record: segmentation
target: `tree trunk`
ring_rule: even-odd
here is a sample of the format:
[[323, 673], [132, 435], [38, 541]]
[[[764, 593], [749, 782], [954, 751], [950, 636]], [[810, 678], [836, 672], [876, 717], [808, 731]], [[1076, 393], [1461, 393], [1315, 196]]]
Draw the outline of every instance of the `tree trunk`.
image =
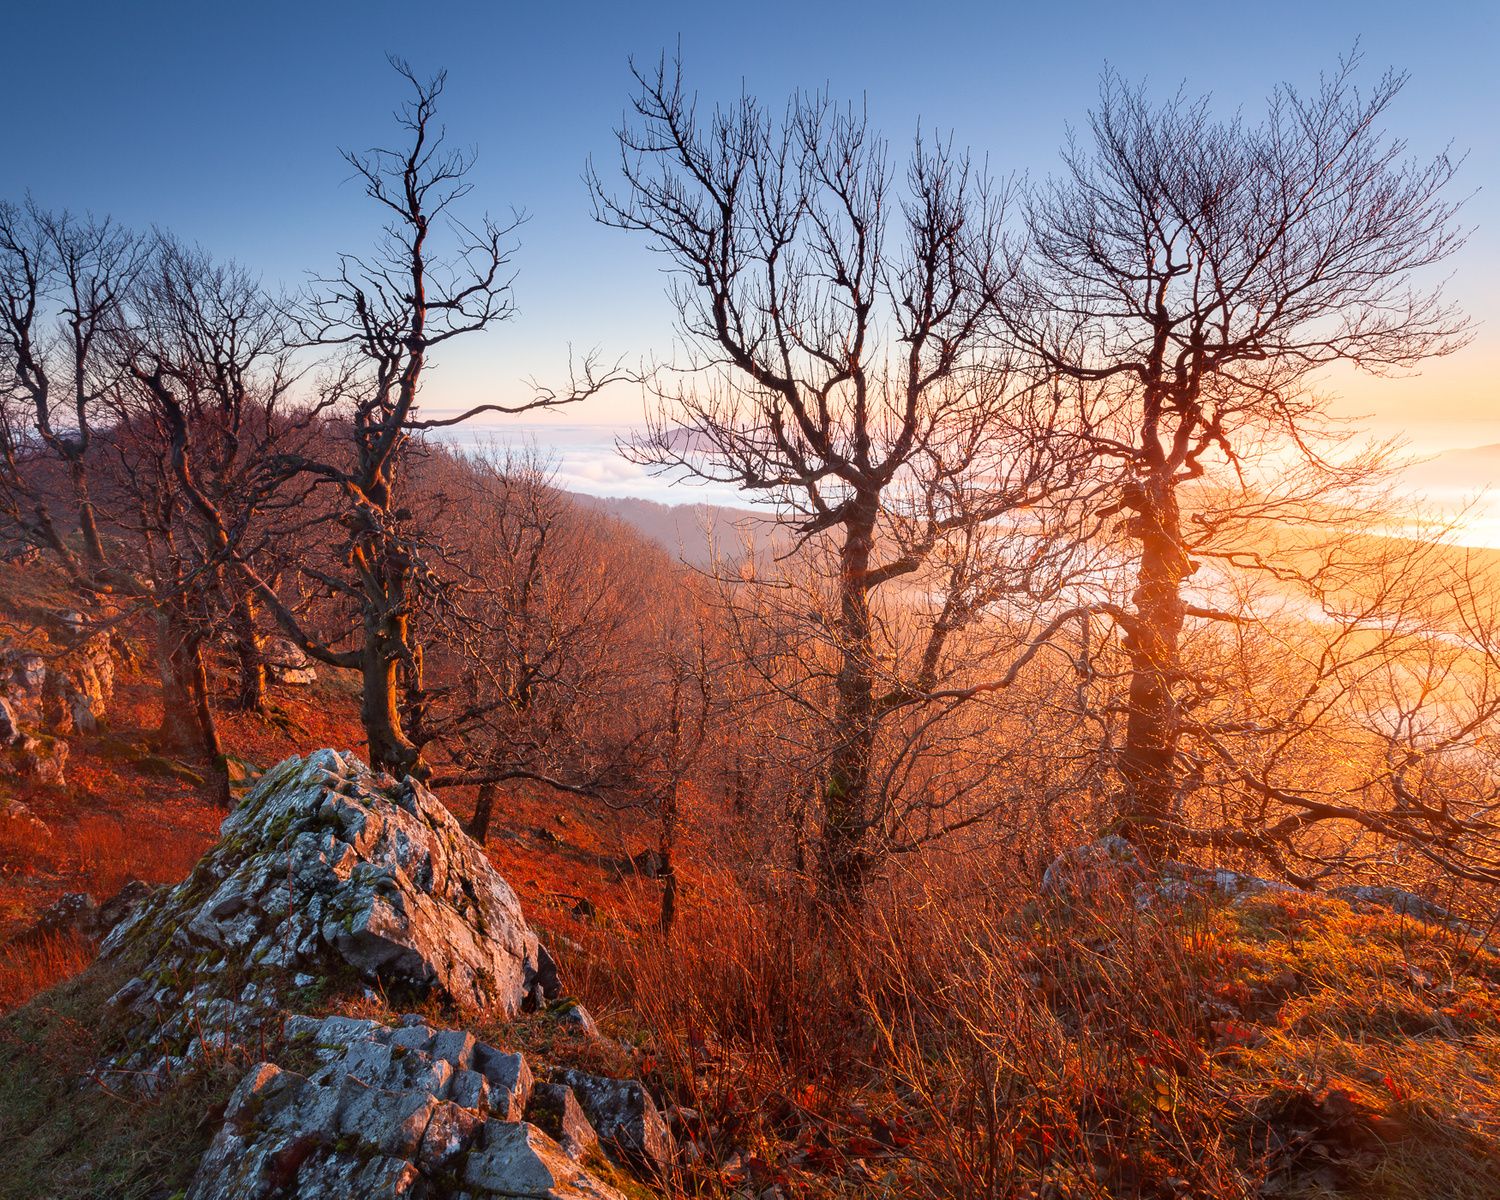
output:
[[202, 751], [211, 763], [211, 781], [217, 803], [224, 808], [232, 807], [226, 760], [212, 708], [211, 698], [200, 640], [194, 640], [191, 646], [189, 661], [191, 685]]
[[873, 861], [869, 846], [868, 782], [875, 733], [872, 625], [868, 597], [868, 578], [879, 495], [862, 496], [857, 520], [848, 524], [841, 559], [841, 632], [842, 662], [838, 676], [834, 736], [836, 741], [824, 783], [824, 823], [819, 851], [825, 881], [836, 892], [853, 898], [861, 892]]
[[1170, 850], [1163, 824], [1173, 820], [1177, 803], [1175, 754], [1180, 728], [1177, 700], [1173, 690], [1180, 676], [1179, 645], [1186, 607], [1181, 595], [1181, 582], [1193, 569], [1181, 545], [1180, 517], [1175, 486], [1164, 470], [1145, 482], [1130, 529], [1143, 543], [1138, 585], [1131, 599], [1136, 612], [1125, 643], [1131, 665], [1127, 730], [1117, 764], [1125, 784], [1120, 813], [1126, 833], [1157, 854]]
[[197, 750], [201, 735], [201, 728], [193, 700], [191, 671], [187, 658], [187, 632], [169, 611], [159, 609], [156, 614], [157, 630], [158, 665], [162, 684], [162, 719], [157, 738], [164, 749], [184, 753]]
[[362, 669], [362, 721], [368, 742], [370, 762], [372, 769], [386, 771], [398, 778], [421, 774], [420, 751], [403, 733], [398, 707], [398, 669], [405, 647], [405, 617], [368, 611], [365, 620], [366, 632]]
[[93, 506], [88, 493], [85, 468], [81, 458], [74, 458], [70, 464], [73, 488], [77, 505], [79, 525], [88, 560], [93, 567], [98, 568], [105, 566], [105, 556], [96, 526]]
[[493, 801], [497, 786], [492, 782], [487, 782], [480, 785], [477, 795], [475, 809], [472, 819], [464, 828], [466, 833], [481, 845], [485, 844], [493, 810]]
[[235, 704], [242, 712], [264, 712], [266, 700], [266, 668], [258, 641], [254, 602], [249, 596], [242, 596], [235, 601], [232, 620], [235, 652], [238, 660], [240, 677]]
[[73, 580], [79, 582], [83, 582], [83, 574], [74, 555], [60, 536], [50, 515], [50, 510], [46, 504], [38, 504], [34, 510], [37, 521], [34, 530], [28, 528], [27, 532], [40, 540], [57, 555]]

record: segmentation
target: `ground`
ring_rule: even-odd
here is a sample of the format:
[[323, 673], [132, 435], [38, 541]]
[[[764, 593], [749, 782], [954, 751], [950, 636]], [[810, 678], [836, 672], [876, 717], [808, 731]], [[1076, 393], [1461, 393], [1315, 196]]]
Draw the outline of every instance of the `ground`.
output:
[[[464, 1019], [483, 1039], [541, 1060], [646, 1081], [688, 1152], [666, 1191], [789, 1200], [826, 1195], [1040, 1197], [1318, 1196], [1495, 1198], [1500, 1191], [1500, 966], [1488, 934], [1415, 921], [1384, 910], [1299, 894], [1197, 895], [1140, 911], [1128, 894], [1069, 904], [1014, 887], [895, 876], [859, 920], [819, 916], [791, 894], [739, 882], [708, 854], [685, 853], [683, 912], [670, 942], [656, 931], [657, 884], [630, 864], [652, 841], [643, 817], [529, 786], [506, 792], [486, 850], [559, 960], [566, 992], [591, 1007], [606, 1037], [591, 1043], [562, 1020], [564, 1005], [506, 1024], [478, 1014], [431, 1013], [434, 1019]], [[154, 681], [140, 669], [121, 669], [106, 731], [72, 737], [67, 786], [9, 788], [52, 832], [13, 822], [0, 831], [0, 1010], [0, 1194], [169, 1199], [184, 1187], [243, 1062], [210, 1063], [172, 1094], [151, 1101], [78, 1090], [102, 1036], [97, 1013], [118, 980], [80, 939], [13, 941], [64, 891], [109, 896], [129, 879], [175, 883], [214, 840], [223, 813], [190, 777], [206, 765], [187, 761], [177, 777], [141, 760], [160, 716]], [[326, 673], [312, 689], [276, 688], [271, 718], [222, 711], [228, 751], [260, 767], [323, 745], [362, 751], [352, 682]], [[0, 566], [0, 602], [14, 616], [59, 600], [52, 583]], [[391, 1015], [354, 986], [318, 994], [316, 1010]], [[467, 818], [473, 795], [452, 788], [441, 799]], [[617, 1181], [639, 1197], [651, 1189], [622, 1176]]]

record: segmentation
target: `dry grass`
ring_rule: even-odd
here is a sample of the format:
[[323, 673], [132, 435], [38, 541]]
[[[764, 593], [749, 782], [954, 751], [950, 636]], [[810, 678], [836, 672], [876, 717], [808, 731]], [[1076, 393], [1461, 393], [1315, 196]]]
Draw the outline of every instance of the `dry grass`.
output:
[[1500, 1179], [1485, 1173], [1500, 1141], [1500, 963], [1448, 931], [1313, 898], [1207, 899], [1144, 913], [1108, 889], [1079, 904], [1062, 904], [980, 879], [894, 881], [857, 920], [820, 913], [795, 886], [749, 893], [723, 878], [700, 885], [670, 941], [644, 922], [594, 933], [573, 984], [610, 1032], [636, 1046], [634, 1062], [615, 1068], [640, 1075], [661, 1100], [698, 1113], [678, 1130], [693, 1142], [679, 1186], [715, 1195], [775, 1181], [786, 1195], [881, 1189], [892, 1195], [1024, 1198], [1494, 1195]]
[[132, 879], [154, 884], [176, 883], [187, 876], [213, 841], [210, 835], [193, 836], [189, 831], [167, 831], [121, 816], [85, 814], [63, 839], [67, 855], [92, 895], [99, 900], [113, 895]]
[[29, 942], [13, 943], [0, 949], [0, 1012], [8, 1012], [35, 994], [77, 974], [93, 960], [95, 947], [92, 941], [68, 933]]

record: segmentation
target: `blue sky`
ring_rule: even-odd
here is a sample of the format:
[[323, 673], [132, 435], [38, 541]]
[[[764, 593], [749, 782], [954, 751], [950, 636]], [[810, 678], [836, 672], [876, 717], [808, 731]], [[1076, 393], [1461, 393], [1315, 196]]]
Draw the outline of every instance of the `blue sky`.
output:
[[[517, 395], [520, 378], [559, 379], [569, 343], [632, 359], [672, 349], [658, 261], [630, 236], [593, 225], [580, 173], [591, 152], [607, 166], [630, 84], [627, 58], [650, 61], [680, 44], [689, 82], [707, 102], [749, 91], [778, 105], [794, 87], [828, 87], [835, 97], [866, 99], [872, 120], [900, 149], [918, 125], [951, 132], [999, 172], [1048, 173], [1067, 124], [1083, 122], [1105, 62], [1159, 90], [1211, 91], [1225, 112], [1241, 104], [1252, 117], [1272, 85], [1283, 79], [1308, 87], [1360, 38], [1369, 77], [1392, 65], [1413, 75], [1389, 125], [1425, 154], [1451, 143], [1470, 154], [1460, 179], [1474, 236], [1454, 266], [1453, 293], [1484, 324], [1473, 347], [1413, 379], [1375, 384], [1338, 378], [1347, 410], [1373, 414], [1377, 429], [1411, 428], [1418, 449], [1500, 440], [1500, 242], [1496, 129], [1500, 124], [1500, 5], [1312, 2], [1239, 5], [1124, 3], [969, 3], [541, 4], [487, 3], [116, 4], [4, 1], [5, 115], [0, 120], [0, 195], [111, 214], [136, 227], [159, 224], [293, 288], [341, 251], [367, 248], [377, 220], [337, 153], [391, 140], [390, 111], [402, 94], [383, 55], [400, 53], [419, 71], [449, 70], [443, 113], [450, 137], [479, 151], [474, 202], [502, 215], [513, 206], [531, 213], [517, 258], [519, 318], [441, 360], [425, 397], [432, 408]], [[625, 390], [566, 415], [566, 422], [623, 423], [639, 416], [640, 396]]]

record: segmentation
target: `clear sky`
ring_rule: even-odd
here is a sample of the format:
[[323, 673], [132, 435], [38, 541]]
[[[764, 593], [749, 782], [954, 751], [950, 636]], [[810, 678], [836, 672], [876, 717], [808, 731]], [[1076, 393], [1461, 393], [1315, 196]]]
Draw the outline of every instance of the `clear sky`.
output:
[[[393, 141], [390, 111], [403, 95], [384, 54], [404, 55], [420, 73], [448, 68], [443, 116], [451, 138], [479, 150], [475, 200], [499, 215], [514, 207], [531, 213], [517, 258], [519, 318], [447, 355], [427, 385], [429, 407], [517, 397], [520, 378], [560, 379], [568, 343], [634, 359], [672, 351], [658, 261], [632, 236], [593, 225], [580, 172], [591, 152], [607, 167], [630, 84], [628, 57], [651, 62], [680, 45], [689, 82], [707, 103], [748, 91], [778, 105], [792, 89], [827, 87], [836, 98], [866, 99], [872, 119], [900, 151], [918, 125], [951, 132], [997, 172], [1048, 173], [1068, 123], [1082, 124], [1106, 62], [1163, 94], [1182, 83], [1254, 118], [1271, 86], [1284, 79], [1307, 88], [1359, 39], [1369, 78], [1391, 65], [1412, 73], [1388, 125], [1425, 155], [1450, 144], [1469, 155], [1460, 177], [1472, 239], [1453, 265], [1452, 292], [1482, 324], [1473, 347], [1409, 380], [1374, 383], [1339, 377], [1345, 410], [1371, 414], [1379, 431], [1409, 428], [1417, 450], [1500, 441], [1500, 177], [1500, 4], [1487, 0], [1423, 4], [1338, 0], [1246, 4], [829, 2], [542, 4], [492, 3], [85, 3], [0, 0], [6, 56], [0, 136], [0, 195], [113, 214], [131, 226], [160, 225], [260, 271], [268, 283], [294, 288], [341, 251], [368, 248], [377, 218], [337, 153]], [[568, 413], [565, 421], [616, 424], [639, 418], [640, 396], [625, 389]]]

